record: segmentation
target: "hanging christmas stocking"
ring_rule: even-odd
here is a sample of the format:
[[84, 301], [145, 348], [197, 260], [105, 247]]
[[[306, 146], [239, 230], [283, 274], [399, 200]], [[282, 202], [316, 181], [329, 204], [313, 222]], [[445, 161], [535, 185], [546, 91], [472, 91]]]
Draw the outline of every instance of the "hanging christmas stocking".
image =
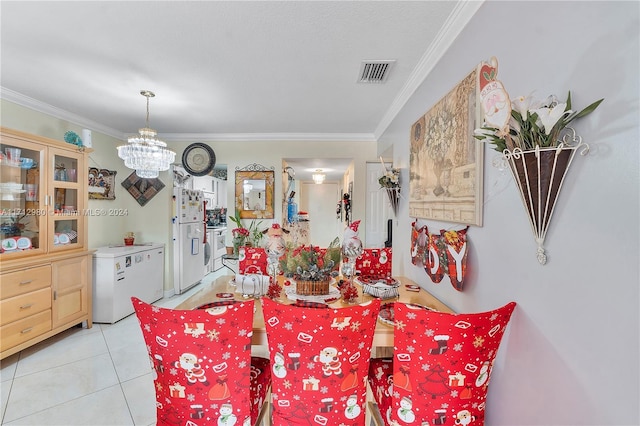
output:
[[448, 273], [452, 285], [457, 291], [462, 291], [464, 278], [466, 269], [467, 249], [466, 234], [469, 227], [468, 227], [463, 230], [457, 231], [441, 231], [444, 240], [448, 266]]
[[427, 253], [428, 238], [427, 227], [425, 226], [419, 229], [415, 228], [416, 222], [414, 222], [414, 226], [412, 228], [412, 252], [411, 250], [412, 263], [417, 266], [425, 265]]
[[441, 236], [437, 234], [429, 234], [427, 230], [428, 242], [425, 263], [425, 270], [433, 283], [440, 283], [444, 276], [445, 271], [441, 261], [440, 250], [438, 246]]

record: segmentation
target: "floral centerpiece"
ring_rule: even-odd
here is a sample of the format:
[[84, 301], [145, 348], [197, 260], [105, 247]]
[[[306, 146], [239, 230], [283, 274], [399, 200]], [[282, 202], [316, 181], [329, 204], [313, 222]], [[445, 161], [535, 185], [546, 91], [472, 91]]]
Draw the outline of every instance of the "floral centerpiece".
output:
[[341, 258], [339, 239], [336, 237], [326, 249], [311, 245], [309, 246], [289, 247], [286, 253], [280, 260], [280, 267], [286, 277], [293, 278], [296, 282], [296, 293], [303, 295], [325, 295], [329, 293], [329, 284], [332, 277], [338, 274], [338, 269]]

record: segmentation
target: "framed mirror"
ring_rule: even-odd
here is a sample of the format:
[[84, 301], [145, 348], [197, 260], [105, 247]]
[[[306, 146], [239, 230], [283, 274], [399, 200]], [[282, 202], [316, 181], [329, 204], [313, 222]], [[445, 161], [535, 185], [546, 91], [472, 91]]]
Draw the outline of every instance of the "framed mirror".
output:
[[273, 167], [270, 169], [258, 164], [254, 163], [242, 168], [236, 167], [235, 176], [235, 208], [240, 214], [240, 218], [246, 219], [261, 218], [271, 219], [274, 218], [274, 185], [275, 173]]

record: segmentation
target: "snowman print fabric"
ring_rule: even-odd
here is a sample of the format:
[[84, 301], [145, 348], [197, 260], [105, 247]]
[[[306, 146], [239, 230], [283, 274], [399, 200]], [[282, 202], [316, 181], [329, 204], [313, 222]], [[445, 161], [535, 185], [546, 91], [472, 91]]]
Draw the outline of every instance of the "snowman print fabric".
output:
[[310, 425], [330, 426], [339, 425], [364, 425], [366, 394], [366, 378], [369, 367], [371, 346], [381, 301], [375, 300], [359, 305], [342, 309], [301, 307], [292, 305], [285, 305], [263, 297], [262, 303], [272, 368], [273, 426]]

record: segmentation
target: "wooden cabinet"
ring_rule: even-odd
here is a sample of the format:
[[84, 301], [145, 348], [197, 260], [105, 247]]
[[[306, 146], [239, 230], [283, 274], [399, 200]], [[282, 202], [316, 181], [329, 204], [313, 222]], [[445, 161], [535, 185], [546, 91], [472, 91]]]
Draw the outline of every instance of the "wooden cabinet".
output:
[[0, 133], [0, 206], [0, 359], [15, 353], [79, 323], [86, 322], [87, 327], [91, 327], [91, 252], [87, 248], [87, 157], [90, 150], [82, 150], [68, 143], [1, 128]]

